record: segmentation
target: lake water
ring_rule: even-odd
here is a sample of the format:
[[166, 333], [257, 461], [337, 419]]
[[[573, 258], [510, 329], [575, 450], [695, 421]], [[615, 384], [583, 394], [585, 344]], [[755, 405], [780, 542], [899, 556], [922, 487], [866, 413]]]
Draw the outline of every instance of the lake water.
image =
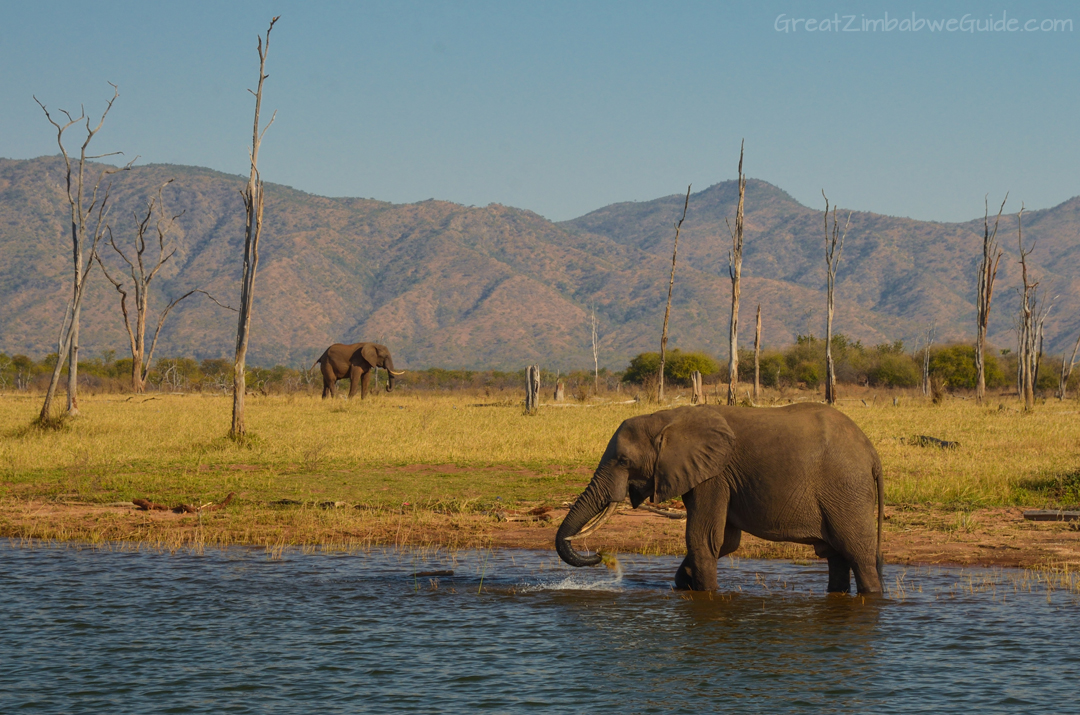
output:
[[[356, 553], [311, 553], [235, 548], [198, 553], [6, 543], [0, 545], [0, 712], [197, 713], [430, 712], [837, 712], [1080, 712], [1080, 597], [1074, 576], [1072, 591], [1020, 571], [887, 568], [887, 598], [826, 597], [827, 569], [821, 564], [723, 559], [719, 578], [724, 593], [685, 595], [669, 589], [678, 558], [622, 556], [620, 571], [565, 568], [553, 553], [516, 551], [429, 553], [377, 549]], [[418, 575], [451, 569], [454, 575]]]

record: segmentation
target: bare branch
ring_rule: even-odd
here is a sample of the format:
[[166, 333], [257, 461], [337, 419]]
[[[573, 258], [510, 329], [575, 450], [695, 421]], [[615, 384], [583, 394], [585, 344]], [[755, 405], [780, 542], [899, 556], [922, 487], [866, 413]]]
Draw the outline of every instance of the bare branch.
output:
[[87, 155], [85, 158], [88, 160], [94, 160], [104, 158], [111, 156], [119, 155], [123, 155], [124, 152], [120, 151], [116, 151], [98, 155]]
[[692, 185], [688, 186], [682, 217], [674, 224], [675, 230], [672, 263], [666, 307], [662, 330], [657, 395], [658, 400], [664, 400], [664, 373], [666, 357], [667, 333], [676, 267], [678, 241], [681, 228], [687, 213], [689, 197]]
[[277, 109], [272, 114], [272, 118], [264, 127], [260, 133], [260, 141], [270, 127], [275, 121], [276, 117]]
[[197, 289], [192, 292], [203, 294], [216, 304], [221, 307], [234, 312], [238, 312], [238, 309], [222, 303], [219, 301], [212, 295], [206, 291], [201, 289]]

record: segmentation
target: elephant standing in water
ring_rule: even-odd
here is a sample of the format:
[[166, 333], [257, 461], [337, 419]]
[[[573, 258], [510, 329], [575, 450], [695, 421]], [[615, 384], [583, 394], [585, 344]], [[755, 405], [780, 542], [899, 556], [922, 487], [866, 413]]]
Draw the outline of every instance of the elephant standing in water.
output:
[[813, 545], [818, 556], [828, 559], [830, 592], [848, 592], [853, 569], [859, 594], [882, 592], [882, 537], [884, 490], [880, 458], [867, 437], [848, 417], [827, 405], [804, 403], [777, 408], [761, 408], [710, 406], [676, 408], [625, 420], [613, 435], [589, 485], [574, 503], [556, 534], [556, 549], [563, 561], [573, 566], [597, 565], [601, 555], [578, 553], [570, 543], [596, 531], [628, 494], [635, 508], [650, 497], [654, 504], [682, 494], [687, 509], [686, 536], [687, 553], [674, 578], [681, 589], [716, 590], [718, 558], [737, 550], [743, 530], [763, 539]]
[[393, 389], [395, 377], [402, 375], [404, 371], [394, 371], [392, 358], [386, 346], [374, 343], [358, 343], [350, 345], [340, 344], [331, 345], [316, 361], [314, 365], [320, 365], [324, 383], [322, 397], [336, 397], [336, 380], [350, 378], [349, 398], [353, 398], [359, 388], [362, 399], [367, 396], [369, 389], [369, 371], [374, 368], [383, 368], [387, 370], [388, 376], [386, 389], [388, 393]]

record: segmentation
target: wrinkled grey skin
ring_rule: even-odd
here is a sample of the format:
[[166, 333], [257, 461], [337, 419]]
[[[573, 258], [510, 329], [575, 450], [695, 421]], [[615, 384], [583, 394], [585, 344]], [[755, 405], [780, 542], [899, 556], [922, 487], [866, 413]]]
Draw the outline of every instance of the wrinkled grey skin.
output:
[[322, 398], [336, 397], [336, 380], [350, 378], [349, 398], [353, 398], [359, 388], [362, 400], [369, 392], [370, 370], [375, 367], [384, 368], [388, 371], [387, 392], [393, 389], [395, 375], [392, 358], [386, 346], [374, 343], [358, 343], [350, 345], [340, 344], [332, 345], [315, 361], [315, 365], [320, 365], [324, 383]]
[[675, 576], [676, 586], [683, 589], [716, 590], [718, 558], [737, 550], [743, 530], [763, 539], [813, 545], [817, 554], [829, 560], [829, 592], [848, 592], [853, 569], [859, 594], [882, 592], [881, 532], [883, 516], [883, 485], [880, 459], [867, 437], [849, 418], [827, 405], [805, 403], [776, 408], [759, 408], [710, 406], [677, 408], [625, 420], [611, 439], [589, 485], [572, 506], [556, 535], [556, 549], [563, 561], [574, 566], [597, 565], [600, 554], [582, 555], [567, 540], [609, 504], [629, 497], [635, 508], [647, 499], [657, 503], [681, 495], [687, 508], [686, 538], [687, 554]]

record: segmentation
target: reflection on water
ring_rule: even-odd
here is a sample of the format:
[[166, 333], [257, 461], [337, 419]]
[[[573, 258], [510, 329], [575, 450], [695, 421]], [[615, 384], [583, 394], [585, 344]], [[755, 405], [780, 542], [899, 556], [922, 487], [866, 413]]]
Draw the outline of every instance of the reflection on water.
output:
[[891, 592], [883, 599], [825, 596], [825, 563], [802, 566], [787, 563], [724, 559], [720, 574], [722, 594], [681, 594], [670, 589], [678, 558], [622, 556], [620, 569], [568, 569], [551, 553], [518, 551], [307, 553], [286, 550], [280, 560], [254, 549], [190, 552], [0, 545], [0, 712], [346, 712], [519, 712], [771, 712], [887, 709], [894, 712], [1079, 712], [1080, 657], [1073, 645], [1080, 604], [1075, 573], [1048, 580], [1018, 571], [886, 568]]

